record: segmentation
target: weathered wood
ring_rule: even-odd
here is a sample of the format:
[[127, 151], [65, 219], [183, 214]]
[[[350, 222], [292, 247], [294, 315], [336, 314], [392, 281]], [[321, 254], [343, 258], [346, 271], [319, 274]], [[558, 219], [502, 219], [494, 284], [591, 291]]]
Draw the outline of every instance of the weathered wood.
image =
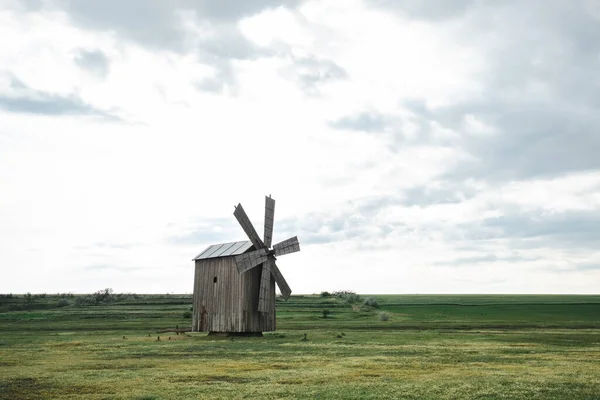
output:
[[[275, 256], [292, 253], [300, 250], [297, 236], [273, 245], [273, 251], [269, 250], [272, 242], [275, 202], [270, 196], [265, 198], [264, 244], [240, 204], [235, 208], [234, 215], [250, 240], [250, 242], [237, 242], [213, 245], [195, 258], [194, 294], [192, 327], [194, 331], [221, 332], [260, 332], [274, 330], [276, 325], [275, 316], [275, 289], [277, 284], [286, 300], [292, 292], [275, 263]], [[263, 268], [255, 268], [261, 264]], [[252, 252], [250, 243], [254, 248]]]
[[270, 197], [265, 197], [265, 208], [264, 231], [264, 243], [267, 248], [270, 248], [272, 243], [272, 239], [274, 220], [275, 200]]
[[269, 312], [269, 306], [271, 299], [269, 296], [270, 292], [271, 270], [271, 260], [269, 259], [264, 262], [262, 266], [261, 279], [259, 293], [258, 311], [262, 313]]
[[296, 252], [300, 251], [300, 248], [298, 240], [296, 236], [285, 240], [274, 245], [273, 249], [275, 253], [275, 256], [279, 256]]
[[265, 247], [263, 243], [250, 221], [241, 204], [238, 204], [234, 212], [234, 215], [240, 224], [246, 234], [257, 250]]
[[271, 272], [282, 294], [283, 298], [287, 300], [291, 294], [291, 290], [289, 286], [278, 268], [275, 263], [276, 262], [272, 262], [271, 265]]
[[267, 260], [267, 249], [261, 249], [235, 256], [235, 260], [237, 267], [239, 273], [243, 273], [250, 269], [263, 263]]
[[199, 279], [195, 279], [193, 306], [193, 331], [214, 332], [263, 332], [275, 330], [275, 311], [274, 307], [275, 289], [273, 279], [268, 287], [268, 297], [272, 300], [268, 302], [267, 311], [263, 313], [258, 311], [259, 294], [262, 272], [261, 268], [255, 268], [241, 274], [237, 270], [234, 257], [219, 257], [221, 258], [196, 260], [195, 272]]

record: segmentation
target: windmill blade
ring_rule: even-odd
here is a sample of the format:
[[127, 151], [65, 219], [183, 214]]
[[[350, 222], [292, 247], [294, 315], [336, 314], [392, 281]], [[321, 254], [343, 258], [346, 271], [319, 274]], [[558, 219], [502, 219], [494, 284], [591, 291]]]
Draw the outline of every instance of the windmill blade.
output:
[[270, 197], [265, 197], [265, 211], [264, 234], [264, 243], [267, 248], [270, 248], [272, 243], [272, 239], [274, 219], [275, 200]]
[[265, 247], [264, 245], [250, 221], [241, 204], [237, 204], [239, 205], [235, 208], [234, 215], [238, 221], [252, 243], [257, 250]]
[[271, 272], [282, 294], [283, 298], [287, 300], [291, 294], [291, 290], [280, 271], [276, 265], [274, 261], [271, 261]]
[[241, 274], [254, 267], [261, 264], [267, 260], [266, 249], [262, 249], [256, 250], [251, 252], [242, 254], [235, 257], [235, 260], [238, 271]]
[[271, 298], [270, 294], [271, 267], [272, 262], [270, 257], [263, 263], [259, 293], [258, 311], [263, 313], [269, 311], [269, 306]]
[[296, 252], [300, 251], [300, 248], [298, 240], [296, 236], [293, 237], [278, 243], [273, 246], [273, 251], [274, 249], [275, 256], [279, 256]]

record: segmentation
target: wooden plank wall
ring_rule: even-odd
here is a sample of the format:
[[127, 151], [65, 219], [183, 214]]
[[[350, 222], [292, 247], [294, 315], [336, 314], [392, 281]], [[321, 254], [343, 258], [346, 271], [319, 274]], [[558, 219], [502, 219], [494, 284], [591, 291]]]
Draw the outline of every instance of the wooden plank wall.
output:
[[[237, 270], [233, 256], [220, 258], [196, 260], [194, 283], [192, 330], [210, 332], [262, 332], [275, 330], [275, 281], [271, 280], [271, 293], [268, 312], [264, 313], [258, 313], [258, 299], [262, 267], [258, 266], [240, 275]], [[216, 276], [217, 282], [213, 282]]]

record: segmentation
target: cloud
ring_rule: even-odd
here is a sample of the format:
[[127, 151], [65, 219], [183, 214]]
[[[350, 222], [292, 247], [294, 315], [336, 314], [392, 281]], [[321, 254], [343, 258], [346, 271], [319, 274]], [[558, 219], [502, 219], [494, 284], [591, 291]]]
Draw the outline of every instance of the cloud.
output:
[[[600, 59], [589, 56], [600, 52], [600, 44], [592, 38], [600, 35], [599, 16], [580, 2], [568, 7], [559, 2], [554, 2], [542, 12], [534, 12], [541, 3], [533, 2], [526, 5], [512, 3], [474, 8], [464, 22], [460, 37], [466, 45], [479, 47], [488, 60], [479, 78], [482, 86], [480, 94], [444, 105], [432, 107], [423, 102], [404, 105], [424, 121], [433, 121], [462, 135], [454, 143], [468, 151], [475, 158], [453, 170], [455, 177], [469, 176], [488, 179], [504, 180], [554, 176], [570, 172], [600, 169], [600, 162], [594, 150], [600, 146], [600, 138], [596, 133], [600, 128], [600, 118], [595, 110], [600, 104], [600, 96], [594, 88], [598, 81], [596, 72], [600, 66]], [[474, 35], [484, 24], [487, 30], [484, 35]], [[506, 35], [505, 28], [511, 25], [511, 33]]]
[[77, 55], [75, 59], [76, 64], [82, 68], [89, 71], [94, 74], [101, 78], [105, 78], [109, 71], [109, 66], [110, 62], [108, 58], [102, 51], [98, 50], [81, 50]]
[[[254, 0], [241, 2], [223, 1], [225, 2], [180, 0], [168, 3], [158, 1], [132, 0], [125, 3], [114, 0], [109, 0], [84, 4], [78, 1], [43, 5], [37, 2], [28, 4], [31, 11], [50, 10], [59, 10], [65, 12], [73, 23], [82, 28], [108, 34], [115, 33], [119, 39], [133, 42], [150, 49], [183, 54], [195, 50], [199, 61], [214, 68], [215, 76], [196, 83], [197, 88], [211, 92], [222, 92], [227, 87], [235, 88], [236, 82], [231, 63], [235, 60], [255, 58], [261, 54], [261, 49], [251, 44], [239, 31], [237, 21], [241, 18], [254, 15], [266, 9], [280, 7], [279, 1], [265, 0]], [[91, 69], [106, 76], [107, 60], [98, 51], [81, 56], [77, 59], [78, 65]], [[295, 1], [287, 2], [288, 7], [293, 6]]]
[[575, 266], [575, 270], [582, 271], [596, 271], [600, 270], [600, 263], [591, 263], [587, 264], [580, 264]]
[[402, 203], [408, 206], [427, 206], [437, 204], [457, 204], [462, 202], [467, 199], [475, 196], [477, 192], [475, 188], [467, 183], [459, 182], [442, 181], [424, 186], [417, 186], [406, 189], [403, 193], [403, 199]]
[[586, 212], [580, 211], [575, 211], [556, 213], [521, 213], [500, 217], [483, 219], [481, 227], [483, 231], [488, 232], [494, 237], [513, 238], [536, 238], [545, 239], [554, 246], [573, 247], [585, 246], [593, 249], [600, 240], [600, 232], [597, 228], [600, 223], [600, 214], [595, 210]]
[[301, 89], [306, 93], [312, 95], [319, 95], [319, 86], [330, 82], [347, 79], [348, 77], [346, 70], [331, 60], [317, 58], [313, 55], [300, 57], [292, 57], [292, 64], [282, 70], [283, 75], [297, 81]]
[[96, 250], [100, 249], [100, 250], [104, 249], [111, 250], [127, 250], [132, 248], [137, 245], [134, 243], [129, 243], [107, 242], [98, 242], [93, 244], [84, 246], [79, 246], [75, 249], [88, 250]]
[[186, 246], [193, 245], [196, 247], [229, 242], [249, 240], [241, 229], [237, 229], [236, 223], [233, 216], [230, 218], [218, 218], [204, 219], [200, 222], [190, 224], [184, 228], [179, 225], [178, 230], [182, 232], [168, 237], [168, 242], [173, 244]]
[[[236, 91], [238, 83], [234, 68], [234, 64], [242, 60], [253, 60], [262, 56], [271, 54], [271, 52], [255, 45], [251, 42], [243, 35], [235, 24], [227, 23], [228, 24], [216, 25], [211, 24], [202, 28], [202, 36], [196, 41], [196, 50], [199, 61], [212, 67], [215, 71], [213, 76], [204, 79], [196, 83], [196, 87], [200, 90], [216, 93], [222, 93], [226, 90]], [[202, 22], [196, 20], [195, 23], [202, 25]]]
[[10, 77], [10, 87], [12, 90], [8, 93], [0, 94], [0, 108], [9, 112], [42, 115], [57, 115], [85, 116], [100, 117], [107, 120], [121, 120], [117, 116], [96, 108], [84, 102], [80, 98], [75, 95], [64, 96], [45, 92], [33, 89], [26, 85], [16, 77]]
[[372, 112], [364, 111], [352, 116], [346, 116], [331, 122], [330, 125], [336, 129], [345, 129], [366, 132], [381, 132], [386, 128], [387, 124], [386, 118], [377, 112]]
[[474, 0], [457, 0], [450, 2], [443, 0], [435, 0], [424, 2], [417, 0], [376, 0], [371, 4], [386, 10], [392, 10], [406, 15], [413, 18], [435, 21], [457, 18], [466, 13], [475, 2]]
[[526, 262], [537, 261], [539, 257], [529, 257], [517, 254], [505, 255], [497, 255], [493, 253], [487, 253], [481, 250], [481, 255], [476, 255], [461, 257], [446, 261], [438, 262], [435, 265], [442, 265], [454, 267], [467, 266], [471, 266], [479, 264], [500, 263], [507, 263]]
[[[274, 241], [298, 235], [303, 251], [285, 258], [280, 267], [297, 293], [348, 287], [363, 292], [594, 292], [599, 260], [595, 227], [600, 223], [598, 143], [598, 8], [594, 2], [530, 2], [434, 1], [434, 6], [416, 1], [241, 1], [109, 2], [8, 2], [1, 14], [0, 36], [13, 38], [0, 47], [0, 70], [13, 72], [0, 77], [0, 192], [0, 264], [12, 269], [0, 283], [0, 290], [45, 291], [93, 290], [110, 286], [119, 291], [189, 291], [192, 265], [190, 259], [209, 244], [246, 239], [230, 212], [238, 200], [262, 223], [263, 195], [270, 192], [277, 200]], [[98, 123], [117, 113], [142, 122], [136, 125]], [[45, 263], [34, 283], [28, 277], [42, 255]], [[142, 268], [125, 276], [123, 267]], [[373, 279], [363, 279], [366, 265]], [[97, 270], [92, 281], [86, 268]], [[319, 274], [319, 282], [306, 278]]]

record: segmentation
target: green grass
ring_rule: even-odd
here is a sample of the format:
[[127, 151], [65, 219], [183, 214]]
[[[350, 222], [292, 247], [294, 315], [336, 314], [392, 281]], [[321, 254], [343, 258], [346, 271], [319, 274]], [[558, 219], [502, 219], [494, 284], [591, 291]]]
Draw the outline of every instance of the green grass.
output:
[[[176, 399], [297, 398], [350, 399], [600, 399], [600, 296], [494, 296], [374, 295], [380, 306], [376, 309], [353, 307], [337, 298], [312, 296], [294, 296], [286, 302], [277, 301], [278, 330], [261, 338], [215, 338], [200, 334], [181, 335], [156, 333], [157, 328], [190, 326], [190, 320], [182, 317], [191, 304], [190, 296], [144, 296], [96, 306], [56, 308], [58, 297], [0, 299], [0, 399]], [[391, 314], [390, 321], [380, 321], [376, 314], [381, 309]], [[323, 318], [323, 308], [331, 311], [330, 317]]]

